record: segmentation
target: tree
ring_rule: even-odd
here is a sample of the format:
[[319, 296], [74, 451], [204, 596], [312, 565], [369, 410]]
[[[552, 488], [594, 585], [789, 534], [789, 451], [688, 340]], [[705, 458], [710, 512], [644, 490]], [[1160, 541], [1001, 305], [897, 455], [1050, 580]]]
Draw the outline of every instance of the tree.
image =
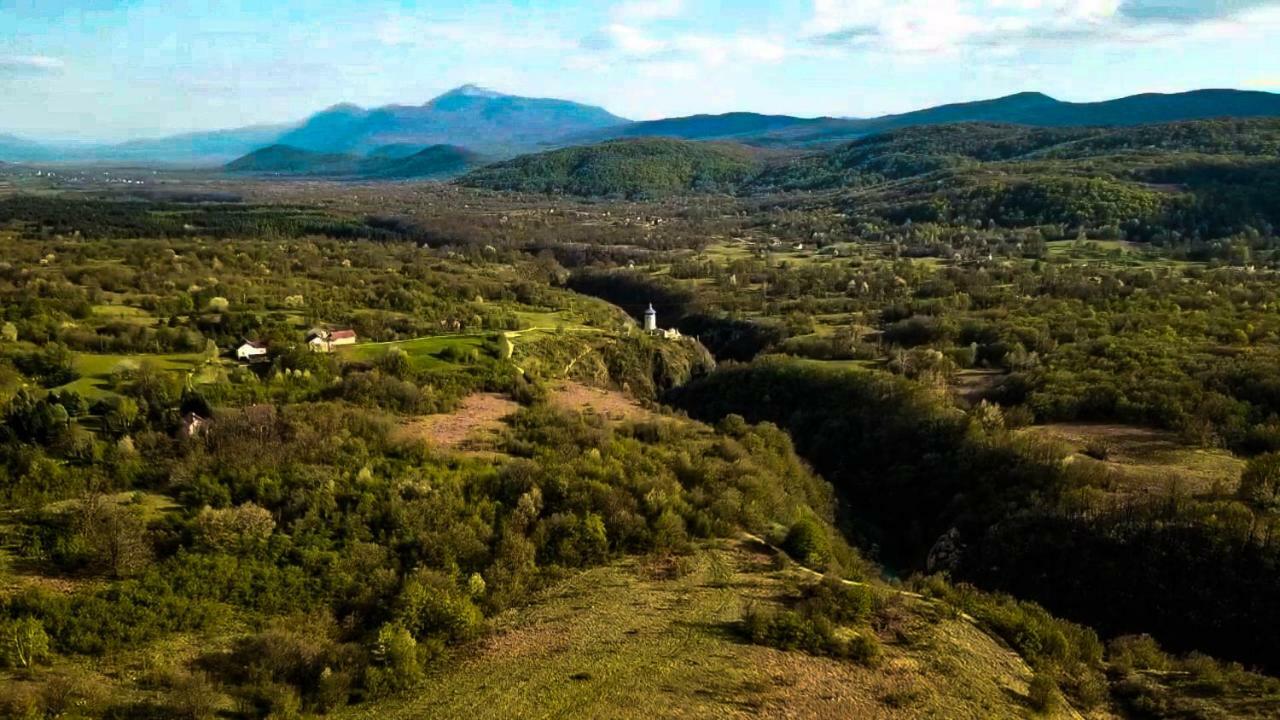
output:
[[385, 624], [379, 630], [371, 652], [375, 666], [369, 668], [366, 675], [366, 685], [373, 696], [384, 696], [403, 691], [412, 687], [420, 681], [423, 675], [417, 642], [407, 629], [397, 624]]
[[123, 507], [106, 495], [94, 494], [85, 499], [81, 506], [78, 527], [78, 534], [90, 551], [96, 564], [104, 571], [117, 578], [133, 575], [145, 568], [152, 556], [152, 547], [147, 537], [146, 522], [136, 509]]
[[27, 670], [31, 669], [35, 664], [47, 661], [50, 655], [49, 640], [42, 623], [37, 618], [26, 617], [0, 623], [0, 646], [5, 662], [8, 666]]
[[5, 322], [0, 328], [0, 339], [12, 343], [18, 341], [18, 330], [15, 324], [11, 322]]
[[1280, 453], [1269, 453], [1251, 459], [1242, 474], [1238, 495], [1240, 499], [1256, 509], [1265, 511], [1280, 510]]

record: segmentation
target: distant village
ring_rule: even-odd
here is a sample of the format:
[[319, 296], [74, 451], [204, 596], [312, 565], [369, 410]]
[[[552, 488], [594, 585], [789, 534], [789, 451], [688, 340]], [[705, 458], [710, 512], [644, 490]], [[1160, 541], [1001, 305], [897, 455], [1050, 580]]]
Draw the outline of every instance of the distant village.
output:
[[[316, 328], [308, 332], [306, 342], [307, 346], [312, 352], [331, 353], [338, 347], [354, 345], [358, 342], [357, 332], [350, 329], [331, 330]], [[270, 349], [267, 344], [251, 340], [245, 340], [234, 352], [236, 359], [242, 362], [253, 364], [267, 361], [270, 356]]]

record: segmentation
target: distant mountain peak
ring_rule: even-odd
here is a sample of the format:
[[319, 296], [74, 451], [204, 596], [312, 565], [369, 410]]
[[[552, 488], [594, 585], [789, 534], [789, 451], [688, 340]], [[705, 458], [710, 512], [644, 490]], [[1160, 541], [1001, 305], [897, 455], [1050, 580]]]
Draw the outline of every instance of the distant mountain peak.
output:
[[476, 84], [469, 83], [449, 91], [441, 96], [437, 100], [444, 98], [457, 97], [463, 97], [483, 99], [499, 99], [507, 96], [492, 90]]
[[331, 106], [322, 111], [322, 113], [359, 114], [365, 112], [364, 108], [349, 102], [343, 102]]

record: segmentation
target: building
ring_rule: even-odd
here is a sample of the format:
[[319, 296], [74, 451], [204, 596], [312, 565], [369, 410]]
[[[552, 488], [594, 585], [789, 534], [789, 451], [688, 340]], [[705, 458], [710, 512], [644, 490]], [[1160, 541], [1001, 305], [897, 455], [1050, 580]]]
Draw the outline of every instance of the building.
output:
[[349, 329], [332, 331], [321, 329], [314, 329], [308, 334], [307, 345], [314, 352], [332, 352], [335, 347], [354, 345], [357, 341], [357, 335], [355, 331]]
[[660, 329], [657, 324], [657, 315], [656, 311], [651, 304], [650, 304], [644, 315], [644, 331], [648, 334], [670, 340], [679, 340], [682, 336], [678, 329]]
[[251, 362], [266, 359], [269, 351], [265, 345], [251, 341], [245, 341], [235, 352], [237, 359], [247, 362]]

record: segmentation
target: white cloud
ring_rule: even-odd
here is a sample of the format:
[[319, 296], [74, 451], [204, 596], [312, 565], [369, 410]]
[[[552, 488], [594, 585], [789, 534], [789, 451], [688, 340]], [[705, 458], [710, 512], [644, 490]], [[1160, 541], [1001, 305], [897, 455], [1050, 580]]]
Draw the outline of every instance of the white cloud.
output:
[[14, 72], [43, 74], [61, 72], [65, 67], [65, 63], [59, 58], [41, 55], [0, 56], [0, 72]]
[[765, 37], [750, 35], [721, 36], [690, 34], [681, 34], [665, 39], [639, 27], [615, 23], [585, 38], [579, 45], [589, 56], [570, 58], [567, 67], [603, 69], [621, 63], [632, 63], [646, 65], [642, 72], [649, 75], [659, 74], [664, 77], [683, 77], [696, 74], [702, 69], [721, 66], [731, 62], [746, 63], [775, 63], [784, 60], [790, 54], [785, 44]]
[[1196, 0], [813, 0], [813, 14], [805, 30], [810, 39], [829, 46], [871, 49], [902, 55], [950, 53], [973, 47], [1016, 51], [1024, 47], [1070, 43], [1103, 42], [1133, 44], [1156, 42], [1171, 38], [1198, 39], [1207, 37], [1225, 39], [1257, 30], [1260, 19], [1268, 29], [1278, 27], [1271, 17], [1280, 0], [1222, 0], [1213, 4]]
[[613, 16], [620, 21], [627, 22], [646, 22], [676, 18], [683, 14], [684, 10], [683, 0], [631, 0], [616, 6], [613, 10]]

